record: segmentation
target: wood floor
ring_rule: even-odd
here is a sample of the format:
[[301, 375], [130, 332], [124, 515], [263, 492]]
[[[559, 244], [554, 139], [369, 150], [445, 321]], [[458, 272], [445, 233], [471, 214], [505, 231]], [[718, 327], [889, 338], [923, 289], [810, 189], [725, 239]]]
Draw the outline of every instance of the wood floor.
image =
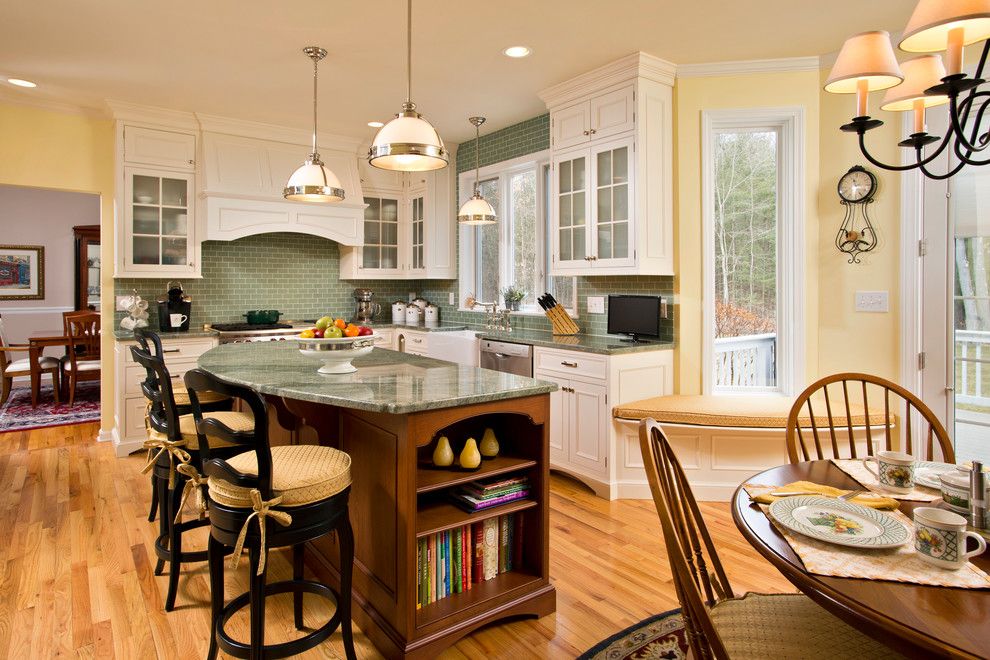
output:
[[[150, 500], [149, 478], [139, 473], [145, 461], [140, 454], [117, 460], [109, 443], [95, 443], [96, 423], [0, 434], [0, 658], [203, 658], [208, 644], [208, 579], [205, 564], [191, 565], [182, 577], [176, 610], [166, 614], [162, 607], [166, 578], [152, 575], [155, 525], [145, 520]], [[574, 657], [609, 635], [652, 614], [678, 607], [662, 546], [652, 501], [603, 501], [574, 481], [554, 476], [551, 487], [550, 576], [557, 589], [557, 613], [539, 620], [519, 620], [478, 630], [444, 653], [443, 658], [487, 658]], [[735, 529], [725, 504], [701, 505], [736, 591], [793, 591], [792, 587], [747, 545]], [[268, 633], [271, 642], [293, 638], [290, 597], [269, 598]], [[327, 643], [300, 658], [343, 658], [339, 632]], [[246, 562], [236, 571], [227, 571], [227, 597], [245, 590]], [[268, 579], [284, 579], [291, 574], [284, 554], [272, 552]], [[326, 621], [327, 608], [307, 598], [307, 626]], [[378, 657], [365, 636], [356, 635], [359, 658]], [[246, 639], [246, 616], [232, 620], [231, 632]]]

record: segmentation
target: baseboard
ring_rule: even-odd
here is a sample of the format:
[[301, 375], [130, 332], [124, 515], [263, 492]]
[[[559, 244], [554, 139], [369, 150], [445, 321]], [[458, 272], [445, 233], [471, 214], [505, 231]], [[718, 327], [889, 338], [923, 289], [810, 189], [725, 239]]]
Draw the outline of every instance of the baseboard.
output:
[[114, 440], [114, 433], [112, 428], [110, 431], [101, 428], [98, 433], [97, 438], [97, 442], [110, 442]]
[[143, 448], [143, 440], [122, 440], [119, 434], [118, 426], [112, 429], [111, 437], [114, 447], [115, 455], [119, 458], [124, 457], [134, 452]]

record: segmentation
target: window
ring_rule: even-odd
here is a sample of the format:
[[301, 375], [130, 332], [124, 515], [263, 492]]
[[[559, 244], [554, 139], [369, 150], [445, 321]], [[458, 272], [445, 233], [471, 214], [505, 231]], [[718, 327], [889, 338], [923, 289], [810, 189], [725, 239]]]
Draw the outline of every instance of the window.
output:
[[[485, 167], [480, 172], [479, 191], [495, 210], [498, 222], [492, 225], [462, 227], [460, 237], [460, 297], [462, 301], [471, 293], [479, 301], [504, 303], [500, 291], [512, 285], [526, 292], [521, 308], [522, 312], [543, 313], [535, 300], [548, 290], [566, 307], [573, 309], [575, 305], [574, 277], [547, 277], [550, 252], [548, 240], [549, 165], [545, 154], [541, 153]], [[470, 169], [459, 176], [460, 202], [466, 201], [473, 192], [475, 173]]]
[[761, 110], [704, 112], [703, 164], [705, 309], [704, 376], [706, 392], [793, 392], [804, 355], [798, 349], [803, 334], [803, 315], [798, 296], [803, 287], [803, 205], [798, 201], [803, 187], [801, 110]]

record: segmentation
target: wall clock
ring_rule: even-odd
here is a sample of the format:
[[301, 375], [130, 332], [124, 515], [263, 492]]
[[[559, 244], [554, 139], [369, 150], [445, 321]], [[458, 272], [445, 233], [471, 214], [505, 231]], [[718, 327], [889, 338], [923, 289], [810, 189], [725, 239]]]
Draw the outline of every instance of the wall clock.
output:
[[877, 237], [868, 214], [868, 205], [873, 203], [877, 188], [877, 178], [873, 173], [858, 165], [852, 167], [839, 180], [837, 187], [840, 202], [845, 208], [845, 216], [836, 235], [835, 244], [839, 251], [849, 255], [848, 263], [860, 263], [859, 255], [873, 250], [877, 244]]

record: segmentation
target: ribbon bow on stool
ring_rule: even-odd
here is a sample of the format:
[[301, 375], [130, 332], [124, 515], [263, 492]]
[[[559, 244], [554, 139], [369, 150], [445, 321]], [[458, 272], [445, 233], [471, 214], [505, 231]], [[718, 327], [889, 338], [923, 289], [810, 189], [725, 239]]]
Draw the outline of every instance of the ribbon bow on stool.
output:
[[153, 467], [163, 452], [168, 452], [170, 465], [169, 472], [169, 488], [173, 489], [175, 485], [176, 460], [181, 464], [188, 464], [191, 460], [191, 455], [184, 448], [186, 440], [171, 441], [163, 437], [148, 438], [142, 445], [148, 450], [148, 462], [141, 472], [143, 474], [148, 473]]
[[266, 531], [265, 518], [270, 517], [282, 526], [289, 526], [292, 521], [291, 515], [283, 511], [272, 510], [271, 508], [281, 503], [282, 497], [278, 496], [268, 501], [263, 500], [259, 490], [251, 488], [250, 495], [253, 505], [253, 513], [248, 516], [238, 536], [233, 554], [231, 558], [231, 568], [235, 568], [242, 554], [248, 528], [251, 520], [257, 518], [259, 528], [260, 544], [260, 556], [257, 575], [261, 575], [264, 570], [266, 559]]
[[208, 481], [207, 477], [200, 475], [194, 466], [190, 463], [182, 463], [176, 467], [176, 471], [187, 477], [176, 514], [174, 522], [180, 524], [183, 509], [190, 495], [195, 492], [196, 494], [196, 509], [200, 520], [204, 520], [207, 508], [206, 503], [203, 493], [203, 487], [207, 486]]

